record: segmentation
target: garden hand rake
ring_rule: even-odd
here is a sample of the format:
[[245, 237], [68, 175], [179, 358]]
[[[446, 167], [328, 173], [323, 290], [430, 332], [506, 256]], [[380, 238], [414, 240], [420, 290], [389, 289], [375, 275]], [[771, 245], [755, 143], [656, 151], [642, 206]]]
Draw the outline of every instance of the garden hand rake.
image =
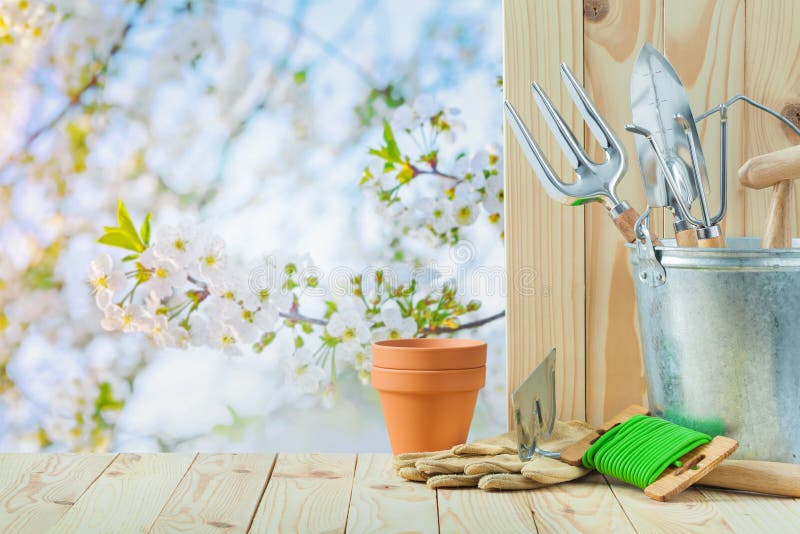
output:
[[581, 85], [577, 81], [566, 64], [562, 63], [560, 67], [563, 82], [584, 120], [605, 153], [605, 161], [598, 163], [591, 160], [542, 88], [535, 82], [531, 85], [534, 99], [542, 113], [548, 126], [575, 172], [576, 180], [572, 183], [562, 182], [510, 102], [505, 101], [505, 108], [511, 128], [544, 189], [553, 199], [572, 206], [599, 200], [604, 204], [617, 227], [628, 242], [635, 242], [637, 237], [634, 228], [639, 215], [627, 202], [618, 198], [615, 191], [617, 184], [627, 169], [625, 148], [603, 119]]

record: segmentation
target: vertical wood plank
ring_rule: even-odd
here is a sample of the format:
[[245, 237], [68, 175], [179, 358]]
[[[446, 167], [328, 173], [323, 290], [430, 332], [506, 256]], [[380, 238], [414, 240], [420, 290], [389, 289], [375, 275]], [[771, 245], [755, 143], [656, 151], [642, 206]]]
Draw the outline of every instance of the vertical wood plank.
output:
[[391, 533], [408, 532], [433, 533], [437, 532], [437, 509], [436, 492], [425, 485], [406, 481], [395, 474], [391, 465], [391, 456], [387, 454], [359, 454], [355, 474], [347, 521], [347, 532], [372, 532]]
[[222, 529], [226, 532], [246, 532], [251, 522], [270, 475], [276, 456], [275, 454], [199, 454], [167, 502], [151, 528], [151, 532], [218, 532]]
[[438, 489], [439, 525], [441, 534], [455, 534], [467, 532], [481, 533], [482, 532], [524, 533], [537, 532], [530, 497], [530, 492], [522, 491], [492, 492], [469, 488], [471, 489]]
[[73, 454], [0, 454], [0, 532], [9, 533], [41, 532], [53, 526], [70, 508], [111, 462], [114, 458], [113, 454], [78, 455]]
[[641, 489], [610, 478], [608, 480], [620, 504], [638, 532], [672, 532], [676, 533], [725, 532], [733, 532], [731, 526], [713, 504], [708, 501], [704, 495], [694, 488], [690, 488], [667, 502], [660, 502], [647, 498]]
[[[800, 32], [796, 29], [800, 18], [800, 2], [793, 0], [751, 0], [746, 3], [746, 53], [745, 57], [746, 93], [755, 99], [783, 113], [800, 125], [800, 63], [797, 58], [800, 47]], [[748, 106], [746, 113], [746, 158], [751, 157], [796, 144], [800, 141], [789, 129], [784, 127], [773, 118]], [[744, 190], [744, 197], [746, 201], [745, 228], [748, 235], [763, 236], [771, 188], [762, 191]], [[793, 235], [798, 235], [798, 219], [800, 215], [800, 200], [795, 193]]]
[[597, 473], [592, 473], [584, 478], [574, 481], [530, 492], [538, 534], [549, 532], [557, 533], [564, 532], [634, 532], [634, 529], [604, 477]]
[[[553, 201], [543, 190], [510, 131], [505, 127], [506, 263], [508, 270], [507, 328], [508, 388], [510, 393], [525, 378], [554, 346], [558, 349], [557, 374], [557, 402], [561, 418], [583, 418], [585, 414], [585, 373], [584, 207], [566, 207]], [[554, 0], [545, 2], [518, 0], [505, 0], [504, 5], [504, 97], [513, 104], [562, 178], [569, 181], [575, 176], [535, 106], [529, 85], [534, 79], [544, 88], [578, 137], [582, 139], [582, 122], [560, 78], [559, 63], [563, 61], [571, 66], [580, 82], [583, 62], [581, 40], [581, 2], [577, 0]]]
[[[632, 403], [645, 402], [646, 387], [636, 323], [635, 295], [627, 248], [602, 206], [594, 205], [586, 209], [586, 314], [587, 418], [590, 423], [599, 424]], [[584, 65], [587, 89], [601, 113], [624, 144], [628, 154], [628, 172], [617, 188], [618, 195], [640, 211], [646, 206], [637, 159], [634, 138], [623, 128], [631, 119], [630, 96], [630, 81], [634, 62], [642, 44], [649, 43], [659, 49], [663, 48], [663, 0], [645, 0], [634, 2], [619, 0], [586, 2], [583, 37]], [[592, 142], [590, 155], [597, 161], [602, 161], [604, 154], [597, 143]], [[654, 217], [654, 231], [664, 234], [660, 216]]]
[[[698, 114], [725, 101], [732, 96], [745, 92], [745, 0], [676, 0], [665, 3], [665, 54], [679, 75], [688, 93], [693, 113]], [[727, 180], [728, 186], [728, 210], [722, 226], [727, 235], [745, 235], [745, 196], [737, 175], [738, 169], [744, 161], [745, 110], [740, 102], [729, 111]], [[720, 200], [719, 171], [720, 167], [719, 115], [707, 119], [699, 124], [699, 133], [708, 170], [711, 192], [708, 203], [712, 213], [716, 213]]]
[[344, 532], [356, 464], [356, 456], [349, 454], [279, 454], [263, 497], [259, 505], [250, 530], [255, 533], [304, 532]]
[[171, 494], [191, 464], [194, 456], [187, 454], [137, 454], [127, 453], [119, 455], [54, 526], [53, 532], [96, 532], [143, 531], [150, 527]]

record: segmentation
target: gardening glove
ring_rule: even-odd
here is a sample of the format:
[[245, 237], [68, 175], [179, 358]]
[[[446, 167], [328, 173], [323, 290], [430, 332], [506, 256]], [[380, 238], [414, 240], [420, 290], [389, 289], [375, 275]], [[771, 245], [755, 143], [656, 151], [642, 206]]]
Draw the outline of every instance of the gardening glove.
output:
[[416, 453], [405, 453], [393, 457], [392, 462], [395, 471], [402, 477], [408, 480], [423, 482], [434, 476], [447, 474], [452, 487], [476, 487], [480, 476], [464, 474], [464, 467], [468, 462], [483, 459], [488, 460], [497, 455], [511, 452], [516, 457], [516, 445], [515, 438], [509, 433], [464, 444], [457, 445], [448, 450]]
[[[432, 488], [477, 487], [484, 489], [532, 489], [577, 478], [589, 471], [571, 466], [554, 459], [538, 456], [527, 462], [523, 462], [518, 458], [515, 434], [507, 433], [495, 437], [458, 445], [449, 450], [430, 453], [413, 453], [398, 455], [394, 460], [395, 469], [401, 477], [419, 482], [424, 481]], [[549, 440], [541, 442], [542, 449], [558, 452], [581, 439], [593, 429], [581, 421], [557, 422]]]

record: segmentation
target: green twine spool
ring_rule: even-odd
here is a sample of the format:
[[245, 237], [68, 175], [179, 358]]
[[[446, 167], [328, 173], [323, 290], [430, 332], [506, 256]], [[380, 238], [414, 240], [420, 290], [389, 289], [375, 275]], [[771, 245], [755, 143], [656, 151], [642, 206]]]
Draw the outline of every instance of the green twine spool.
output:
[[635, 415], [623, 423], [614, 427], [602, 435], [584, 454], [582, 460], [584, 467], [592, 469], [619, 479], [641, 488], [645, 488], [653, 482], [671, 465], [679, 465], [678, 461], [682, 456], [700, 446], [711, 441], [710, 435], [676, 425], [666, 420], [642, 415]]

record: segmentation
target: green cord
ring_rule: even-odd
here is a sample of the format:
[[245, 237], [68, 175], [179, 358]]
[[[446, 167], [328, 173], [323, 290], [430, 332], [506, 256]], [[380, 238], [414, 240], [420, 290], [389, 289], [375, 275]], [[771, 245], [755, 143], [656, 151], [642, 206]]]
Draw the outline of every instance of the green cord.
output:
[[677, 463], [682, 456], [700, 446], [711, 441], [711, 436], [675, 424], [662, 419], [640, 415], [635, 415], [623, 423], [612, 428], [601, 436], [584, 454], [582, 461], [584, 467], [597, 470], [641, 488], [645, 488], [657, 479], [666, 468]]

